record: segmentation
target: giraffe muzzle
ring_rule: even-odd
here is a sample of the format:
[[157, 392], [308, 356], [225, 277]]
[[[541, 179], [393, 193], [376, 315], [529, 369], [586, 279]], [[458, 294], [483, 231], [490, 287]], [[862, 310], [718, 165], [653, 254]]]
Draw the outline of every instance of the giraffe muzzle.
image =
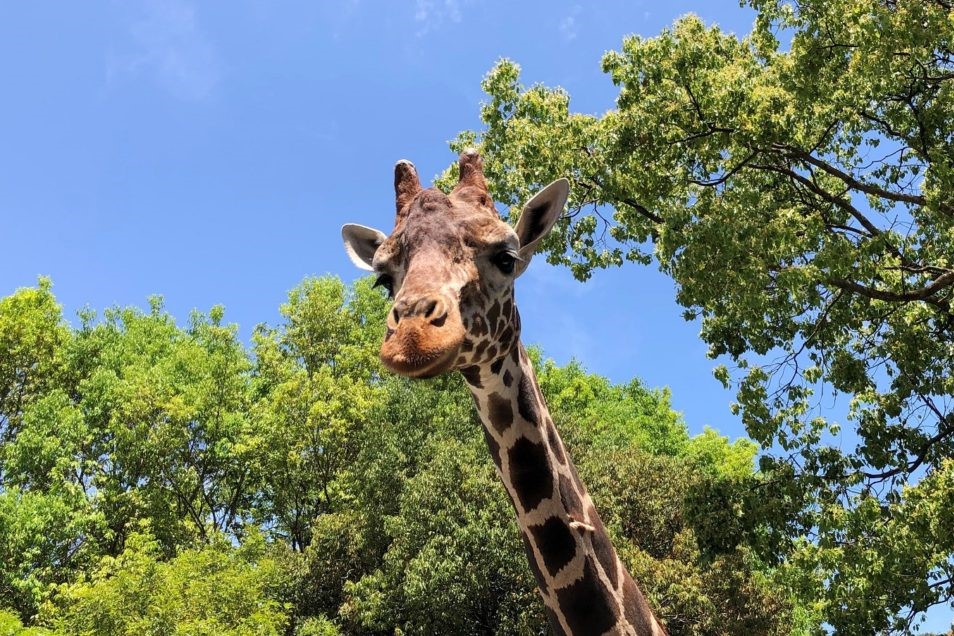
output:
[[417, 378], [433, 377], [453, 368], [465, 336], [465, 331], [455, 307], [439, 300], [422, 299], [414, 302], [397, 301], [388, 317], [387, 329], [380, 353], [381, 362], [390, 370], [401, 375]]

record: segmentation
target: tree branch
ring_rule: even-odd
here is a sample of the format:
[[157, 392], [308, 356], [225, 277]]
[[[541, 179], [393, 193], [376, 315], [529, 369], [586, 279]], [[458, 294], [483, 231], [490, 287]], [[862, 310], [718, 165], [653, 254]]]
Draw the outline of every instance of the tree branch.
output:
[[[629, 206], [645, 218], [656, 224], [663, 224], [663, 218], [652, 212], [647, 208], [631, 198], [625, 197], [620, 197], [615, 199]], [[584, 184], [591, 188], [598, 188], [606, 195], [606, 188], [597, 179], [592, 178], [589, 183], [584, 182]], [[606, 200], [605, 195], [603, 200]]]
[[937, 443], [954, 433], [954, 428], [948, 420], [951, 418], [941, 418], [938, 433], [926, 441], [912, 461], [880, 473], [873, 473], [863, 472], [862, 475], [866, 478], [876, 480], [881, 480], [890, 478], [898, 475], [904, 472], [911, 473], [921, 466], [927, 458], [928, 451]]
[[690, 182], [700, 186], [709, 187], [722, 185], [736, 173], [750, 163], [755, 157], [758, 151], [753, 151], [735, 166], [718, 178], [713, 180], [705, 181], [693, 179], [689, 179]]
[[622, 198], [620, 201], [636, 210], [640, 215], [657, 224], [663, 224], [663, 218], [649, 210], [631, 198]]
[[918, 195], [911, 195], [887, 190], [861, 181], [849, 174], [827, 163], [800, 149], [775, 143], [775, 146], [790, 155], [806, 162], [841, 180], [853, 189], [890, 200], [918, 205], [924, 205], [926, 201], [925, 197]]
[[824, 190], [811, 180], [788, 168], [771, 164], [750, 164], [755, 168], [776, 172], [785, 175], [803, 185], [826, 201], [836, 205], [846, 211], [853, 217], [868, 231], [871, 236], [880, 236], [883, 232], [849, 202]]
[[854, 292], [869, 298], [893, 302], [899, 302], [927, 300], [944, 289], [954, 284], [954, 270], [950, 270], [935, 279], [929, 284], [919, 289], [902, 292], [897, 292], [869, 287], [842, 278], [828, 278], [824, 281], [843, 290]]

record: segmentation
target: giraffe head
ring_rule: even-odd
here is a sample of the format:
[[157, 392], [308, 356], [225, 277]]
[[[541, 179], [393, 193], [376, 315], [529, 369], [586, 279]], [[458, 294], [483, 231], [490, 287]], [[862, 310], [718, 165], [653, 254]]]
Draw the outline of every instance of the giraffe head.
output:
[[381, 360], [391, 371], [413, 377], [429, 377], [454, 369], [489, 363], [509, 353], [519, 338], [520, 324], [513, 298], [514, 280], [525, 271], [534, 251], [561, 214], [568, 194], [568, 182], [561, 178], [540, 191], [526, 204], [514, 229], [499, 218], [484, 179], [481, 159], [477, 151], [465, 151], [459, 158], [459, 182], [448, 196], [435, 188], [422, 189], [414, 164], [403, 160], [395, 165], [396, 216], [394, 228], [389, 236], [377, 230], [352, 223], [341, 228], [346, 250], [357, 267], [376, 273], [377, 284], [386, 288], [394, 301], [387, 318], [386, 333], [380, 351]]

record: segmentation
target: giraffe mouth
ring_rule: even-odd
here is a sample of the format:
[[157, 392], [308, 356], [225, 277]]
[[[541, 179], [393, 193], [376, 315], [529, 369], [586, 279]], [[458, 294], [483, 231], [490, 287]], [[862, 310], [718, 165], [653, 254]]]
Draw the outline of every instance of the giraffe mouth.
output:
[[457, 350], [450, 350], [442, 357], [429, 363], [425, 362], [422, 366], [414, 363], [402, 363], [395, 361], [386, 361], [385, 364], [388, 368], [398, 374], [417, 379], [426, 379], [434, 377], [452, 369], [453, 363], [457, 356]]
[[424, 320], [405, 319], [394, 329], [389, 328], [380, 351], [380, 358], [385, 367], [398, 374], [418, 379], [429, 378], [451, 370], [458, 356], [464, 337], [463, 327], [447, 321], [436, 326]]

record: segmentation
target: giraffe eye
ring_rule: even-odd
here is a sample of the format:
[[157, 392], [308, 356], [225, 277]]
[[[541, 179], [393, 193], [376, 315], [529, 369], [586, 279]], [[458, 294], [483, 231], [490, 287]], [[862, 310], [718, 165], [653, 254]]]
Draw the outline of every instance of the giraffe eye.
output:
[[393, 278], [388, 274], [380, 274], [377, 278], [375, 282], [372, 287], [383, 287], [387, 291], [389, 298], [393, 298], [394, 295], [393, 290]]
[[512, 274], [514, 271], [516, 260], [516, 256], [509, 252], [500, 252], [491, 259], [494, 264], [505, 274]]

